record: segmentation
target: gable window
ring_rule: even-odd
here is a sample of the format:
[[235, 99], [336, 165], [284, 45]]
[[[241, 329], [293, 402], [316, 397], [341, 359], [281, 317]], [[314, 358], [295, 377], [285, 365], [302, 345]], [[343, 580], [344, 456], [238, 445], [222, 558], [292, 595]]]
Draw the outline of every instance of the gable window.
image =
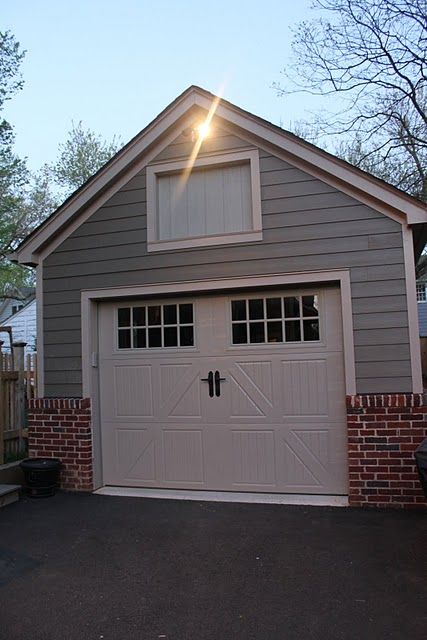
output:
[[425, 302], [427, 301], [426, 290], [426, 285], [427, 283], [417, 283], [416, 286], [417, 301], [420, 302]]
[[258, 152], [254, 150], [197, 158], [190, 172], [187, 160], [147, 166], [147, 243], [148, 251], [156, 251], [212, 245], [262, 240], [259, 165]]

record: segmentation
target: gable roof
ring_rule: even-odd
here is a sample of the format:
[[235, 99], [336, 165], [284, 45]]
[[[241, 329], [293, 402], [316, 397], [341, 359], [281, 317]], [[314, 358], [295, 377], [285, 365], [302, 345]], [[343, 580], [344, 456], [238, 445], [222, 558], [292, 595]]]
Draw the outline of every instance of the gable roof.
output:
[[361, 201], [402, 223], [415, 224], [427, 224], [427, 206], [396, 188], [265, 120], [248, 112], [217, 96], [197, 86], [190, 86], [167, 107], [148, 125], [133, 138], [22, 242], [11, 256], [12, 260], [36, 266], [40, 256], [45, 257], [61, 242], [79, 225], [79, 217], [87, 212], [81, 222], [94, 212], [132, 177], [128, 172], [134, 167], [133, 175], [154, 157], [153, 151], [161, 142], [165, 146], [177, 135], [174, 126], [183, 121], [190, 121], [201, 108], [207, 113], [216, 101], [215, 115], [230, 125], [234, 125], [254, 140], [267, 144], [284, 153], [288, 161], [344, 191]]
[[31, 307], [31, 305], [35, 306], [36, 304], [36, 300], [35, 295], [25, 302], [25, 303], [21, 308], [5, 318], [3, 322], [4, 324], [4, 322], [8, 323], [9, 321], [16, 320], [14, 319], [25, 312], [29, 312], [28, 311]]

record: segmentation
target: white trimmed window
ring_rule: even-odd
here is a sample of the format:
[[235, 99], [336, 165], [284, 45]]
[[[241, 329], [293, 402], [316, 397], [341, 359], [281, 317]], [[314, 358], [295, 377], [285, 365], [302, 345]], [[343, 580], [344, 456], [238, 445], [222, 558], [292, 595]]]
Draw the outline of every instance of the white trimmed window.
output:
[[427, 301], [426, 290], [427, 283], [417, 283], [416, 286], [417, 301], [420, 302], [425, 302]]
[[188, 161], [180, 161], [149, 165], [147, 169], [147, 243], [148, 251], [156, 251], [241, 242], [257, 241], [262, 239], [259, 159], [257, 150], [249, 150], [240, 152], [197, 158], [191, 170], [188, 170]]

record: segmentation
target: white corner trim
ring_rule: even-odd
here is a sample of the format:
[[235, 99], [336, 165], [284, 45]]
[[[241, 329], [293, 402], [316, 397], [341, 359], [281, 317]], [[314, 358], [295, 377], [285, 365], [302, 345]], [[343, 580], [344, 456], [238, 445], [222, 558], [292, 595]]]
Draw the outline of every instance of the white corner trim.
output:
[[[147, 251], [149, 252], [227, 244], [257, 241], [262, 240], [261, 184], [260, 176], [259, 153], [257, 148], [250, 148], [243, 150], [237, 151], [218, 152], [207, 155], [197, 156], [190, 168], [188, 160], [164, 161], [147, 165], [146, 172], [147, 206]], [[251, 182], [252, 228], [233, 233], [164, 240], [159, 240], [158, 225], [158, 196], [157, 179], [163, 175], [184, 171], [194, 168], [211, 167], [224, 167], [249, 160]]]
[[197, 281], [172, 282], [159, 284], [89, 290], [82, 291], [81, 296], [82, 328], [82, 362], [83, 396], [92, 398], [97, 392], [97, 386], [91, 361], [92, 353], [98, 351], [96, 320], [97, 316], [96, 311], [98, 302], [130, 297], [161, 296], [172, 294], [195, 294], [203, 292], [230, 291], [236, 289], [259, 288], [275, 286], [319, 283], [338, 282], [341, 290], [345, 384], [347, 395], [356, 395], [356, 385], [351, 294], [349, 270], [337, 270], [302, 272], [286, 274], [274, 274], [262, 276], [252, 276], [237, 278], [227, 278]]
[[340, 279], [341, 307], [343, 330], [343, 339], [344, 361], [346, 389], [346, 395], [356, 395], [356, 384], [355, 361], [354, 343], [353, 322], [351, 287], [350, 275], [349, 271], [344, 271]]
[[44, 397], [44, 337], [43, 310], [43, 264], [41, 260], [36, 269], [36, 319], [37, 325], [36, 329], [37, 339], [37, 397]]
[[421, 359], [421, 350], [419, 332], [418, 307], [417, 307], [416, 284], [414, 254], [413, 246], [412, 229], [407, 225], [402, 225], [403, 248], [404, 256], [405, 276], [407, 300], [408, 324], [411, 364], [412, 386], [413, 393], [423, 393], [423, 385]]

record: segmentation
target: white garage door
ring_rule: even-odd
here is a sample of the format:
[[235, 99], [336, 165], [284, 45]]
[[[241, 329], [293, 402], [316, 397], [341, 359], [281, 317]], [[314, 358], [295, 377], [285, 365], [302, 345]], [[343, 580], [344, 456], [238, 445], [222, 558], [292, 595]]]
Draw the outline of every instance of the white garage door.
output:
[[104, 484], [143, 487], [295, 493], [347, 494], [347, 448], [340, 298], [337, 288], [313, 290], [248, 293], [229, 296], [203, 296], [183, 299], [143, 300], [103, 304], [100, 309], [100, 390]]

